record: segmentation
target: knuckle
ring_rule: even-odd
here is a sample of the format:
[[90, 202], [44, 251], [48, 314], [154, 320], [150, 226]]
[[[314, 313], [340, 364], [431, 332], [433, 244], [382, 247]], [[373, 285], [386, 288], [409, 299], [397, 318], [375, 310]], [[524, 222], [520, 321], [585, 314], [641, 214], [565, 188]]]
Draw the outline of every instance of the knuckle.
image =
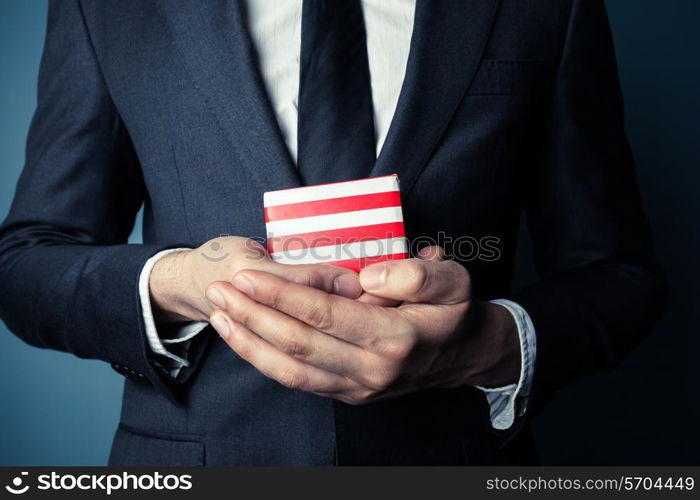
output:
[[427, 286], [429, 279], [429, 274], [425, 265], [417, 260], [412, 260], [409, 265], [407, 270], [408, 278], [407, 292], [411, 294], [419, 294]]
[[373, 391], [379, 391], [383, 390], [387, 388], [394, 382], [395, 378], [394, 374], [390, 371], [385, 369], [383, 370], [377, 370], [370, 373], [367, 377], [366, 383], [367, 387]]
[[314, 288], [321, 288], [322, 282], [321, 277], [317, 271], [310, 269], [305, 269], [301, 268], [303, 269], [299, 269], [293, 280], [295, 283]]
[[395, 335], [391, 337], [383, 339], [375, 344], [375, 352], [382, 357], [395, 362], [399, 362], [403, 361], [410, 356], [414, 348], [416, 341], [415, 337], [410, 333], [407, 332], [400, 335]]
[[312, 286], [313, 279], [312, 274], [309, 270], [303, 269], [299, 269], [295, 274], [293, 281], [294, 283], [306, 286]]
[[320, 301], [309, 305], [307, 312], [307, 317], [308, 323], [316, 328], [316, 329], [327, 332], [332, 330], [334, 326], [334, 321], [332, 307], [329, 301]]
[[290, 283], [286, 282], [281, 285], [282, 286], [275, 287], [269, 290], [269, 303], [272, 308], [279, 310], [281, 310], [283, 303], [284, 299], [290, 291], [288, 290]]
[[366, 364], [362, 379], [357, 390], [360, 391], [365, 391], [364, 395], [369, 396], [378, 391], [383, 391], [395, 383], [400, 373], [401, 364], [393, 361], [388, 361], [384, 358], [376, 358]]
[[291, 356], [297, 358], [304, 358], [308, 356], [309, 350], [305, 343], [302, 342], [301, 337], [298, 332], [291, 330], [286, 333], [280, 342], [280, 347], [282, 351]]
[[293, 389], [301, 389], [307, 386], [307, 378], [299, 369], [292, 367], [288, 367], [283, 371], [278, 380], [282, 385], [288, 388]]

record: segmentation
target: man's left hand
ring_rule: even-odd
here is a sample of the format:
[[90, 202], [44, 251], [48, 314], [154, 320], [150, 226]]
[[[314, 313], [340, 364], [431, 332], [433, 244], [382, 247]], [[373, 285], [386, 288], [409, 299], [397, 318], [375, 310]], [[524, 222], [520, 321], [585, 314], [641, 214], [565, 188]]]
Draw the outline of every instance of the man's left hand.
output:
[[[365, 293], [360, 299], [350, 299], [305, 286], [262, 271], [244, 270], [237, 273], [232, 282], [214, 282], [207, 290], [216, 288], [224, 299], [223, 304], [216, 294], [207, 294], [217, 308], [210, 317], [210, 322], [233, 350], [267, 376], [288, 387], [308, 391], [352, 404], [360, 404], [436, 387], [444, 388], [474, 385], [496, 387], [517, 382], [520, 371], [520, 352], [517, 328], [511, 314], [501, 306], [476, 300], [472, 295], [470, 276], [466, 269], [457, 262], [442, 260], [439, 247], [429, 247], [416, 259], [383, 262], [366, 267], [358, 276]], [[386, 307], [377, 303], [398, 303], [397, 307]]]

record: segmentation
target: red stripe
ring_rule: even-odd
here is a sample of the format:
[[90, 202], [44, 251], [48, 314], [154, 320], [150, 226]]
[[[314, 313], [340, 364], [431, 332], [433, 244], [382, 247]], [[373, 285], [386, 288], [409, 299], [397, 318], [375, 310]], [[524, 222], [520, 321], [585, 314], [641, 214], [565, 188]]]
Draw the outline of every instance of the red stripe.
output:
[[358, 272], [363, 268], [369, 265], [390, 260], [400, 260], [408, 258], [408, 253], [396, 253], [398, 254], [380, 255], [382, 256], [368, 257], [330, 262], [324, 262], [320, 264], [329, 265], [346, 268]]
[[403, 222], [388, 223], [353, 227], [324, 231], [319, 231], [286, 236], [270, 238], [266, 241], [269, 253], [305, 248], [335, 245], [357, 242], [402, 237], [406, 235]]
[[401, 205], [400, 195], [399, 191], [382, 192], [352, 196], [272, 206], [264, 208], [266, 222], [321, 215], [388, 207]]

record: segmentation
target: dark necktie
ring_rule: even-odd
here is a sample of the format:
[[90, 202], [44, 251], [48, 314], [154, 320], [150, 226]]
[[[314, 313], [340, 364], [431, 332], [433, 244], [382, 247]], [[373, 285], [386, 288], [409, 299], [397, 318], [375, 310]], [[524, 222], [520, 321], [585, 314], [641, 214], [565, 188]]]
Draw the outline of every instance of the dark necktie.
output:
[[375, 160], [375, 134], [365, 28], [360, 0], [303, 0], [302, 16], [299, 99], [298, 104], [298, 167], [302, 180], [307, 185], [355, 179], [368, 176]]

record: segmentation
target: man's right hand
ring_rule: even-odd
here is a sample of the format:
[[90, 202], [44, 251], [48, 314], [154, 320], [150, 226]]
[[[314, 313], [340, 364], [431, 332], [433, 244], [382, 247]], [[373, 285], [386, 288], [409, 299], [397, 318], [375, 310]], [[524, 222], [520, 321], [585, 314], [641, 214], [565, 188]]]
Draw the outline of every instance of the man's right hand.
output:
[[195, 321], [208, 321], [213, 309], [210, 302], [205, 295], [205, 290], [210, 283], [217, 281], [231, 281], [237, 272], [244, 269], [260, 270], [275, 274], [285, 279], [350, 298], [358, 298], [362, 292], [357, 273], [349, 270], [328, 265], [297, 265], [281, 264], [273, 261], [262, 245], [252, 239], [241, 237], [220, 237], [208, 241], [198, 248], [169, 254], [158, 260], [151, 273], [149, 283], [152, 309], [157, 324], [168, 324]]

